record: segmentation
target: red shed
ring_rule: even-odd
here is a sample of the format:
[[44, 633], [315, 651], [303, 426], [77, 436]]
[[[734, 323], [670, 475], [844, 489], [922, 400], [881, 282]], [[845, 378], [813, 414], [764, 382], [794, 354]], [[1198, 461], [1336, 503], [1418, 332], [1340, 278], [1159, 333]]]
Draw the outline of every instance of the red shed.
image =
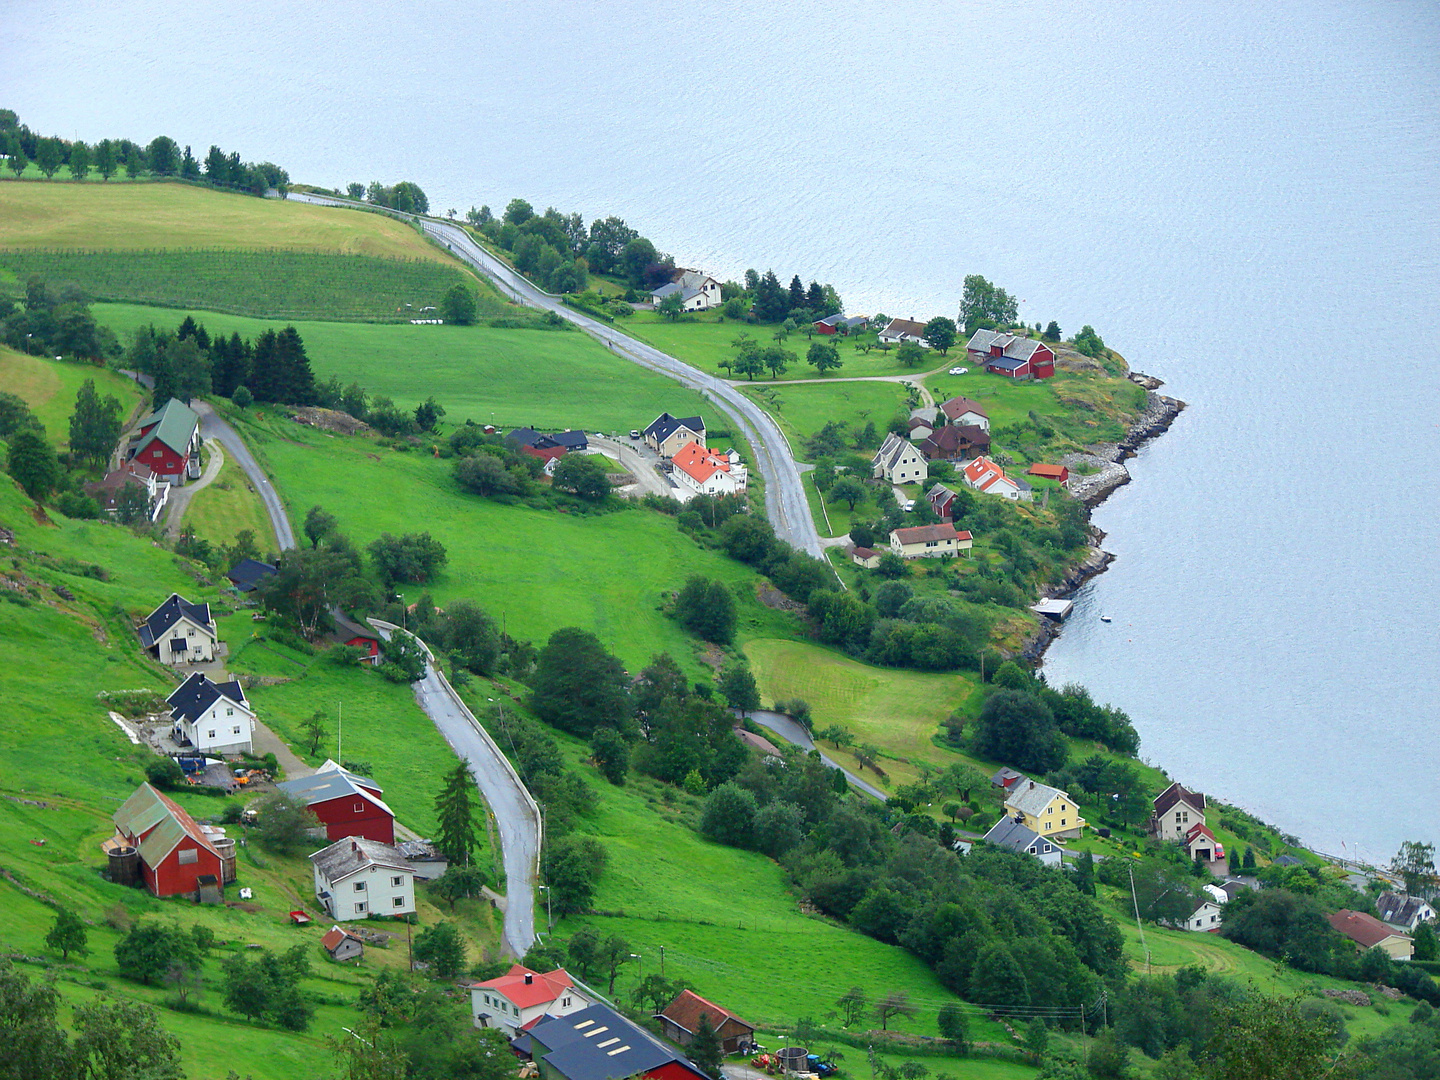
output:
[[1068, 483], [1069, 475], [1068, 470], [1065, 466], [1042, 463], [1034, 463], [1028, 468], [1027, 474], [1055, 481], [1063, 485]]
[[329, 640], [337, 644], [343, 644], [358, 647], [365, 651], [370, 663], [379, 663], [381, 638], [377, 632], [349, 618], [338, 606], [333, 606], [329, 613], [335, 628], [329, 636]]
[[204, 831], [183, 808], [148, 783], [144, 783], [113, 815], [119, 840], [126, 846], [138, 849], [141, 877], [148, 889], [157, 897], [199, 893], [201, 877], [212, 877], [216, 883], [226, 881], [224, 860]]
[[381, 798], [382, 790], [373, 780], [349, 772], [332, 760], [327, 760], [319, 771], [309, 776], [277, 783], [277, 788], [304, 802], [326, 828], [327, 837], [331, 842], [354, 836], [386, 844], [394, 844], [394, 813]]
[[1016, 379], [1036, 378], [1041, 379], [1054, 377], [1054, 353], [1041, 342], [1034, 339], [1009, 333], [979, 329], [967, 344], [967, 350], [984, 363], [988, 372]]

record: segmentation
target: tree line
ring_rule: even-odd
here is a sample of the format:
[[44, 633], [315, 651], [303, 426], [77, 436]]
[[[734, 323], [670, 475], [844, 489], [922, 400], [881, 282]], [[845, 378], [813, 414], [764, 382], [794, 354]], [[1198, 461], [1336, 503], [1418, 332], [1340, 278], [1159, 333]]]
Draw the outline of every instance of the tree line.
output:
[[16, 112], [0, 109], [0, 153], [18, 178], [32, 161], [49, 180], [63, 167], [67, 167], [73, 180], [84, 181], [92, 171], [107, 182], [123, 170], [128, 179], [149, 175], [158, 178], [173, 177], [263, 197], [271, 189], [287, 193], [290, 179], [284, 169], [270, 162], [242, 163], [238, 152], [227, 153], [213, 144], [202, 162], [195, 158], [189, 145], [182, 148], [172, 139], [162, 134], [143, 146], [128, 139], [104, 139], [92, 145], [83, 141], [41, 136], [20, 122]]

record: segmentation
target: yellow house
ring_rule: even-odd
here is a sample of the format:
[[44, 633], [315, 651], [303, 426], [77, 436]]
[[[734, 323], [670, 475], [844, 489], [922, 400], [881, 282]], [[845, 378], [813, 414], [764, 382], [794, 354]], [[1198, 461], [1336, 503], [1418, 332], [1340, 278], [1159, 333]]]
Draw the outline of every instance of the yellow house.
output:
[[1040, 836], [1051, 839], [1078, 839], [1087, 823], [1066, 792], [1032, 780], [1025, 780], [1015, 785], [1005, 804], [1007, 813]]

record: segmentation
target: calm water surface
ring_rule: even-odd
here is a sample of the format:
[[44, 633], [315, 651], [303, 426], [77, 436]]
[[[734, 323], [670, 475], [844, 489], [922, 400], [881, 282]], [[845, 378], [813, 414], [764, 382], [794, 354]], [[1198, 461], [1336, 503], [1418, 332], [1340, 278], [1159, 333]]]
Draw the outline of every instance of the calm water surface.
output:
[[202, 153], [212, 143], [284, 164], [296, 179], [324, 184], [415, 179], [440, 211], [522, 197], [592, 217], [617, 211], [683, 262], [734, 277], [750, 265], [835, 283], [852, 309], [920, 317], [954, 312], [964, 274], [981, 272], [1023, 298], [1022, 318], [1095, 325], [1106, 340], [1192, 405], [1173, 430], [1133, 463], [1136, 481], [1095, 514], [1120, 560], [1088, 590], [1047, 664], [1052, 680], [1081, 680], [1135, 716], [1149, 757], [1189, 784], [1242, 804], [1325, 849], [1384, 859], [1407, 837], [1440, 838], [1436, 616], [1440, 435], [1435, 368], [1440, 337], [1440, 9], [1429, 3], [789, 3], [704, 15], [671, 3], [285, 4], [10, 2], [0, 23], [0, 101], [37, 128], [84, 139], [166, 133]]

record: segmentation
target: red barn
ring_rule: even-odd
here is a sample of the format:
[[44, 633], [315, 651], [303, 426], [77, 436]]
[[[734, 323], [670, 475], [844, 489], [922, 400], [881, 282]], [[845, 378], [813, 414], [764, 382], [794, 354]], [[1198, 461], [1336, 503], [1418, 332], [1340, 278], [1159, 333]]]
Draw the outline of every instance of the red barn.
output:
[[1027, 474], [1056, 481], [1062, 485], [1067, 485], [1070, 474], [1065, 466], [1042, 463], [1033, 463], [1027, 470]]
[[1046, 345], [1034, 339], [1013, 334], [981, 329], [976, 331], [965, 348], [991, 373], [1015, 379], [1045, 379], [1055, 376], [1054, 354]]
[[339, 606], [331, 607], [329, 614], [335, 627], [328, 640], [336, 644], [350, 645], [364, 650], [370, 663], [379, 663], [381, 638], [377, 632], [351, 619], [342, 612]]
[[200, 476], [200, 438], [198, 414], [177, 399], [171, 398], [166, 404], [146, 418], [126, 450], [126, 460], [147, 467], [159, 479], [178, 485]]
[[144, 783], [113, 815], [118, 835], [110, 846], [122, 845], [138, 849], [141, 877], [147, 888], [157, 897], [200, 893], [202, 884], [217, 885], [225, 880], [224, 860], [212, 841], [186, 811], [148, 783]]
[[305, 803], [326, 828], [327, 838], [333, 842], [354, 836], [390, 845], [394, 845], [394, 813], [382, 799], [383, 790], [373, 780], [350, 773], [332, 760], [327, 760], [318, 772], [306, 777], [280, 782], [275, 787]]

